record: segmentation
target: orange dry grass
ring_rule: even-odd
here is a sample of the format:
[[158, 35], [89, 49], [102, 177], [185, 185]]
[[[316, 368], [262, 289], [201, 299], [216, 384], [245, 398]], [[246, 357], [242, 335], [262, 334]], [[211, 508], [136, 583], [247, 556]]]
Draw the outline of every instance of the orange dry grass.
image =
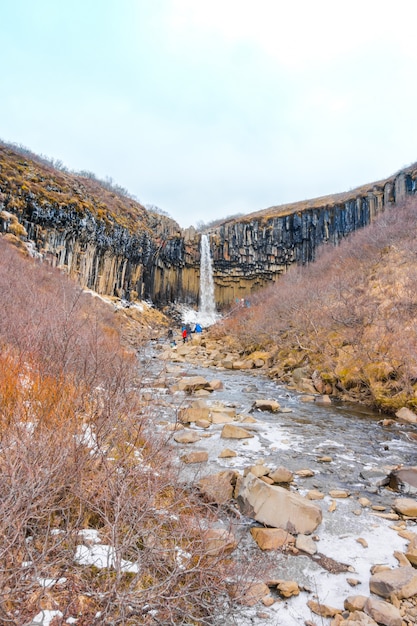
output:
[[292, 267], [277, 283], [253, 296], [250, 308], [240, 309], [211, 332], [219, 339], [223, 335], [237, 343], [243, 355], [258, 350], [269, 350], [274, 360], [273, 374], [286, 382], [291, 382], [291, 371], [302, 366], [319, 374], [326, 385], [326, 393], [349, 394], [350, 399], [360, 400], [390, 413], [405, 405], [414, 410], [417, 405], [417, 272], [414, 260], [417, 253], [415, 234], [417, 199], [412, 197], [408, 201], [384, 213], [371, 225], [354, 233], [337, 247], [323, 247], [318, 260], [307, 267]]
[[39, 427], [45, 426], [53, 427], [68, 421], [75, 429], [77, 422], [76, 417], [80, 410], [80, 392], [79, 385], [75, 385], [68, 376], [44, 374], [38, 363], [28, 356], [24, 362], [10, 349], [4, 349], [0, 355], [0, 369], [2, 373], [0, 377], [0, 425], [2, 429], [18, 422]]

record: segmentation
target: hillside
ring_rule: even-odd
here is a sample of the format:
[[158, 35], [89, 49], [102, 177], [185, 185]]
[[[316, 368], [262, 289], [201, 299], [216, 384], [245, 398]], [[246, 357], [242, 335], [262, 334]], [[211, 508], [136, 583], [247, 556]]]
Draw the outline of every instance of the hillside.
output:
[[382, 411], [393, 412], [404, 405], [414, 410], [417, 406], [417, 285], [415, 224], [417, 217], [417, 199], [413, 197], [383, 213], [373, 224], [352, 234], [337, 247], [323, 246], [317, 260], [306, 267], [293, 267], [274, 285], [253, 295], [250, 308], [238, 309], [211, 332], [217, 339], [228, 342], [247, 356], [256, 351], [269, 351], [273, 360], [270, 375], [290, 384], [302, 380], [311, 382], [309, 388], [316, 392], [364, 403]]
[[55, 167], [53, 162], [22, 149], [0, 142], [0, 199], [6, 209], [20, 216], [24, 212], [28, 199], [42, 207], [56, 210], [75, 211], [79, 216], [89, 212], [97, 219], [103, 221], [108, 227], [119, 226], [125, 228], [132, 233], [142, 230], [155, 235], [179, 230], [179, 226], [170, 218], [148, 210], [135, 200], [129, 196], [127, 192], [116, 185], [98, 180], [91, 172], [77, 173]]
[[281, 217], [304, 211], [311, 209], [319, 209], [336, 205], [341, 205], [360, 197], [365, 197], [369, 194], [382, 194], [387, 186], [392, 186], [397, 176], [401, 174], [415, 180], [417, 176], [417, 163], [414, 163], [393, 174], [392, 176], [378, 181], [367, 183], [343, 192], [318, 197], [280, 205], [274, 205], [270, 207], [244, 215], [240, 215], [222, 220], [216, 221], [216, 226], [227, 223], [246, 223], [255, 220], [266, 221], [276, 217]]

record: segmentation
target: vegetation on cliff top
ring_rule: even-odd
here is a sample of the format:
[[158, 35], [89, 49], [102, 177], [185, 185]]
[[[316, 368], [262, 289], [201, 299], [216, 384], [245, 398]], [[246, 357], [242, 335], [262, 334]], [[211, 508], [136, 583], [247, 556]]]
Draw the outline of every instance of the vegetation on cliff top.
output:
[[24, 211], [29, 200], [36, 201], [41, 207], [51, 206], [66, 211], [70, 209], [82, 215], [88, 211], [97, 219], [103, 222], [110, 228], [115, 225], [125, 228], [132, 234], [144, 230], [154, 235], [160, 234], [169, 235], [179, 230], [179, 226], [175, 221], [159, 212], [148, 210], [129, 195], [127, 191], [109, 181], [100, 181], [90, 172], [73, 173], [64, 168], [58, 169], [55, 162], [34, 154], [28, 150], [0, 142], [0, 203], [3, 202], [5, 209], [18, 215]]
[[242, 352], [248, 354], [256, 350], [268, 350], [275, 356], [271, 375], [289, 383], [296, 368], [305, 368], [306, 375], [314, 375], [322, 391], [367, 404], [387, 412], [393, 412], [404, 405], [414, 410], [417, 406], [417, 277], [415, 225], [417, 217], [417, 199], [413, 196], [408, 201], [387, 210], [371, 225], [354, 233], [337, 247], [326, 246], [321, 249], [318, 260], [306, 267], [293, 267], [272, 286], [252, 296], [250, 308], [240, 309], [213, 330], [218, 338], [228, 336]]
[[[385, 179], [365, 184], [347, 191], [295, 202], [281, 205], [277, 205], [241, 216], [232, 216], [216, 221], [216, 226], [229, 223], [248, 223], [254, 220], [259, 220], [264, 223], [271, 219], [278, 217], [283, 217], [291, 214], [313, 209], [318, 209], [326, 207], [332, 207], [339, 204], [343, 204], [362, 196], [365, 197], [369, 193], [382, 193], [387, 183], [393, 183], [398, 173], [397, 173]], [[417, 169], [417, 162], [404, 168], [400, 171], [410, 174], [415, 180]]]

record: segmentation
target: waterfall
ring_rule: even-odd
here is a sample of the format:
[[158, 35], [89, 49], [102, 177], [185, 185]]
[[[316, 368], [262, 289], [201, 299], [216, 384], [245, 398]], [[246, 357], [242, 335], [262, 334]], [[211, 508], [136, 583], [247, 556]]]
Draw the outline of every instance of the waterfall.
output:
[[214, 292], [213, 265], [210, 250], [209, 236], [202, 233], [200, 245], [200, 271], [199, 294], [199, 306], [198, 310], [183, 307], [181, 316], [183, 324], [189, 324], [192, 328], [198, 324], [203, 328], [213, 325], [221, 316], [216, 311]]
[[217, 317], [215, 304], [214, 289], [213, 270], [209, 239], [208, 235], [202, 234], [201, 236], [200, 251], [200, 282], [199, 305], [199, 316], [203, 325], [213, 324]]

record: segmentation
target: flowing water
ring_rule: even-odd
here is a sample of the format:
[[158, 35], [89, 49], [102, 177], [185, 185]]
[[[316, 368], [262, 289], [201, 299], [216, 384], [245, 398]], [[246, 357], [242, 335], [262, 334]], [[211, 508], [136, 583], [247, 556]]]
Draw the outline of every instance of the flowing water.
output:
[[[250, 415], [256, 418], [256, 424], [244, 424], [254, 434], [253, 438], [241, 440], [221, 439], [222, 425], [212, 425], [197, 444], [174, 445], [179, 457], [191, 448], [209, 451], [208, 463], [183, 466], [184, 475], [189, 482], [228, 468], [242, 473], [250, 466], [263, 461], [272, 470], [282, 465], [294, 472], [303, 469], [312, 469], [313, 475], [305, 479], [296, 475], [292, 488], [302, 495], [313, 489], [321, 491], [326, 496], [315, 503], [322, 508], [323, 520], [315, 534], [319, 554], [311, 556], [274, 553], [268, 574], [270, 579], [295, 580], [303, 590], [300, 594], [287, 600], [275, 596], [276, 602], [267, 609], [261, 605], [237, 611], [235, 617], [214, 616], [216, 626], [259, 626], [266, 624], [273, 626], [298, 626], [308, 622], [327, 626], [331, 620], [313, 615], [307, 605], [309, 598], [343, 610], [344, 598], [353, 595], [369, 595], [370, 567], [375, 564], [398, 565], [393, 552], [405, 550], [406, 542], [392, 527], [394, 522], [379, 516], [390, 512], [393, 500], [400, 495], [388, 489], [384, 480], [392, 469], [400, 465], [417, 465], [417, 427], [397, 423], [385, 428], [381, 423], [383, 416], [356, 405], [334, 402], [330, 405], [304, 401], [303, 395], [289, 390], [257, 372], [202, 368], [193, 364], [161, 363], [159, 352], [164, 346], [154, 345], [147, 356], [150, 387], [155, 376], [165, 380], [166, 388], [150, 388], [153, 397], [163, 394], [159, 415], [160, 430], [164, 431], [164, 421], [174, 421], [178, 409], [191, 401], [184, 393], [167, 394], [167, 390], [180, 376], [201, 375], [209, 380], [222, 379], [223, 389], [213, 392], [206, 402], [210, 405], [218, 403], [235, 408], [239, 416]], [[215, 307], [211, 255], [208, 235], [201, 235], [200, 308], [189, 321], [197, 321], [206, 326], [213, 324], [218, 318]], [[242, 517], [235, 529], [242, 541], [240, 549], [255, 560], [259, 559], [260, 552], [249, 533], [253, 520]], [[284, 411], [275, 414], [252, 410], [257, 399], [275, 399]], [[331, 573], [326, 563], [349, 565], [350, 572]], [[344, 489], [350, 497], [334, 500], [329, 493], [332, 489]], [[227, 446], [237, 453], [237, 457], [221, 459], [218, 454]], [[361, 506], [358, 500], [364, 497], [383, 511]], [[410, 520], [407, 525], [416, 533], [416, 524]], [[350, 582], [353, 578], [358, 582], [353, 591]], [[323, 463], [323, 457], [330, 457], [329, 461]]]
[[205, 329], [215, 323], [220, 317], [216, 309], [215, 298], [215, 291], [213, 275], [212, 257], [211, 256], [209, 236], [202, 233], [200, 245], [200, 270], [199, 293], [199, 307], [197, 312], [194, 309], [184, 308], [182, 314], [182, 320], [184, 323], [199, 324]]
[[[309, 619], [318, 624], [328, 624], [329, 620], [312, 615], [305, 603], [315, 594], [322, 603], [343, 608], [343, 601], [347, 596], [356, 594], [369, 595], [369, 568], [376, 563], [385, 563], [393, 567], [398, 564], [393, 555], [394, 550], [403, 551], [406, 543], [391, 527], [394, 522], [378, 517], [377, 511], [359, 506], [358, 498], [367, 497], [374, 506], [385, 507], [385, 513], [390, 513], [393, 499], [400, 496], [381, 484], [391, 468], [400, 465], [417, 465], [416, 427], [398, 424], [387, 427], [381, 425], [382, 416], [360, 407], [339, 403], [327, 405], [304, 401], [302, 396], [254, 372], [208, 369], [189, 364], [168, 363], [162, 373], [157, 350], [149, 354], [157, 370], [166, 377], [168, 385], [181, 375], [202, 375], [209, 380], [221, 378], [224, 388], [214, 392], [207, 400], [208, 404], [221, 403], [236, 408], [237, 413], [256, 417], [256, 424], [249, 424], [255, 437], [244, 440], [225, 440], [220, 437], [222, 426], [211, 426], [199, 443], [191, 445], [193, 449], [205, 449], [210, 453], [207, 464], [193, 465], [186, 467], [189, 481], [230, 467], [242, 473], [245, 468], [262, 460], [272, 469], [282, 465], [293, 471], [309, 468], [315, 473], [309, 478], [295, 477], [294, 488], [303, 496], [311, 489], [318, 489], [325, 494], [324, 499], [316, 502], [323, 510], [323, 521], [316, 531], [319, 553], [351, 567], [352, 572], [331, 574], [317, 562], [317, 557], [283, 555], [277, 552], [270, 577], [296, 581], [310, 590], [288, 600], [279, 600], [270, 608], [249, 608], [233, 622], [219, 622], [224, 624], [234, 623], [244, 626], [251, 624], [265, 624], [265, 616], [259, 617], [259, 611], [268, 615], [267, 624], [290, 626], [302, 624]], [[178, 392], [173, 394], [166, 393], [160, 417], [171, 421], [175, 418], [175, 409], [190, 402], [190, 397]], [[266, 398], [277, 400], [285, 412], [275, 414], [251, 410], [254, 400]], [[328, 491], [342, 488], [349, 491], [350, 498], [337, 499], [335, 511], [328, 511], [332, 501]], [[221, 460], [218, 455], [226, 447], [236, 451], [237, 457]], [[179, 456], [190, 449], [190, 445], [175, 444]], [[347, 580], [350, 576], [360, 581], [353, 591]], [[240, 522], [247, 530], [255, 523], [247, 518]], [[319, 460], [327, 455], [333, 460], [325, 463]], [[358, 538], [366, 539], [367, 547], [358, 542]], [[254, 544], [247, 531], [247, 545]]]
[[212, 324], [217, 318], [217, 314], [215, 306], [214, 291], [214, 284], [212, 262], [210, 249], [209, 236], [202, 233], [201, 238], [200, 251], [201, 255], [200, 268], [200, 297], [199, 314], [203, 320], [202, 324], [207, 324], [207, 321], [211, 321]]

